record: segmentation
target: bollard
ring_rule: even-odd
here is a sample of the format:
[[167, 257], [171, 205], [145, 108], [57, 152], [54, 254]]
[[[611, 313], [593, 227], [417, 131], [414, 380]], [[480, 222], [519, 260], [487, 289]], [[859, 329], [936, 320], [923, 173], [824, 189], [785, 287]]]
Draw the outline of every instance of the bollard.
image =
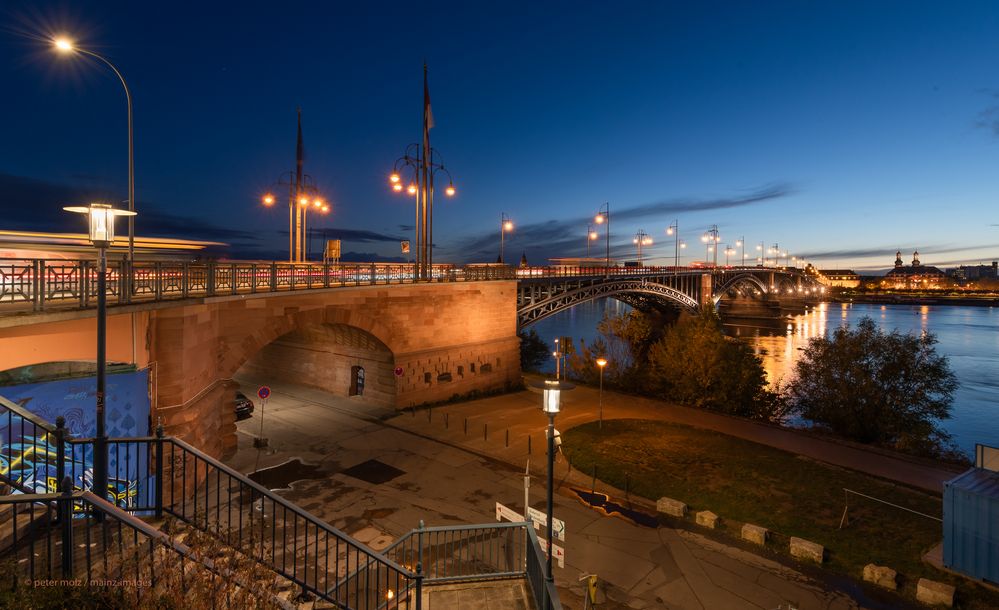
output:
[[505, 436], [505, 447], [509, 448], [509, 429], [506, 429]]
[[444, 417], [445, 428], [448, 429], [449, 425], [449, 414], [445, 412]]
[[464, 418], [464, 433], [467, 437], [468, 428], [468, 417]]
[[531, 455], [532, 451], [532, 438], [529, 434], [527, 441], [528, 439], [528, 455]]
[[594, 464], [593, 469], [591, 487], [591, 493], [595, 491], [595, 483], [597, 470], [597, 466], [595, 465]]
[[488, 424], [484, 422], [483, 427], [483, 435], [484, 441], [488, 441], [488, 427], [487, 429]]

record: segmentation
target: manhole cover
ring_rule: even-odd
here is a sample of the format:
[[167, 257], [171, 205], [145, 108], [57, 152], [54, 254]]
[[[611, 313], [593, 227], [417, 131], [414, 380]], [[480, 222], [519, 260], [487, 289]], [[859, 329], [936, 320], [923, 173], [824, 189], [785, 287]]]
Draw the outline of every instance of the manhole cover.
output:
[[358, 464], [342, 471], [342, 473], [372, 484], [380, 484], [385, 483], [406, 473], [394, 467], [374, 459], [372, 459]]

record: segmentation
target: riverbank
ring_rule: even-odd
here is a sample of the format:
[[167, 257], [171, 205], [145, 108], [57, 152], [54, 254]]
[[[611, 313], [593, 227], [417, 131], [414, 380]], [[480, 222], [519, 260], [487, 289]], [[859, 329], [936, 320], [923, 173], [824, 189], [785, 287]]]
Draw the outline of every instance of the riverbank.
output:
[[963, 295], [923, 293], [903, 294], [895, 293], [835, 292], [827, 297], [830, 302], [839, 303], [897, 304], [904, 305], [937, 305], [990, 307], [999, 306], [999, 295]]

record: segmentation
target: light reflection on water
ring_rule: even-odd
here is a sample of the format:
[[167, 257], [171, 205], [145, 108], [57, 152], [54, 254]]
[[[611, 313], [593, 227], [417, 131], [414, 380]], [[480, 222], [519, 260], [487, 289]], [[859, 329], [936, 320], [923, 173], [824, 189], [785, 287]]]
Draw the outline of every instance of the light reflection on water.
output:
[[[826, 335], [844, 324], [854, 325], [864, 316], [872, 318], [883, 329], [914, 333], [933, 332], [938, 338], [937, 352], [947, 356], [959, 382], [951, 418], [943, 423], [961, 449], [971, 454], [975, 441], [999, 447], [999, 308], [965, 306], [890, 305], [838, 303], [823, 303], [801, 315], [792, 316], [782, 321], [776, 329], [765, 329], [746, 326], [727, 326], [729, 334], [747, 339], [761, 357], [769, 380], [790, 379], [794, 364], [811, 337]], [[582, 304], [533, 325], [545, 341], [563, 335], [590, 342], [596, 334], [596, 326], [605, 313], [616, 315], [628, 311], [630, 307], [612, 299], [603, 299]]]

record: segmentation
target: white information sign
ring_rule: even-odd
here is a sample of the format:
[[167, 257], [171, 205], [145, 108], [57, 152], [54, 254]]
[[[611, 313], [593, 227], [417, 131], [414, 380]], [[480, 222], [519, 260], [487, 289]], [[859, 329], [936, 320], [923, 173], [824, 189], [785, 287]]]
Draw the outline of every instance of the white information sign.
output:
[[[564, 548], [557, 545], [553, 544], [554, 554], [554, 559], [557, 563], [558, 567], [564, 568], [565, 554]], [[540, 548], [547, 554], [547, 540], [539, 539]]]
[[[528, 506], [528, 516], [533, 523], [536, 530], [541, 529], [546, 531], [547, 525], [547, 513]], [[561, 541], [565, 541], [565, 522], [557, 518], [553, 518], [553, 536]]]
[[517, 523], [526, 521], [523, 516], [498, 502], [496, 504], [496, 520], [499, 521], [505, 519], [509, 521]]

